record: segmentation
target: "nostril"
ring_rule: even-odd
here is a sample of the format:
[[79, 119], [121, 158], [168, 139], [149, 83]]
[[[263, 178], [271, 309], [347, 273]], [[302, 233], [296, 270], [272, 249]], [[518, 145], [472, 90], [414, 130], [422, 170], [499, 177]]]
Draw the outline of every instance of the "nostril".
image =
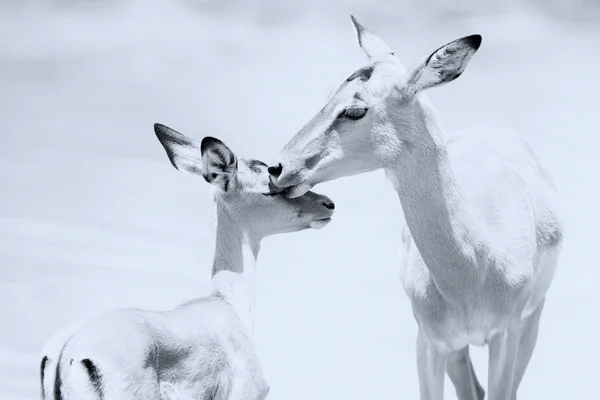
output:
[[268, 167], [268, 173], [276, 178], [277, 178], [281, 175], [282, 169], [283, 168], [280, 162], [277, 166], [274, 166]]
[[323, 201], [323, 203], [322, 203], [326, 208], [331, 210], [335, 209], [335, 204], [331, 201]]

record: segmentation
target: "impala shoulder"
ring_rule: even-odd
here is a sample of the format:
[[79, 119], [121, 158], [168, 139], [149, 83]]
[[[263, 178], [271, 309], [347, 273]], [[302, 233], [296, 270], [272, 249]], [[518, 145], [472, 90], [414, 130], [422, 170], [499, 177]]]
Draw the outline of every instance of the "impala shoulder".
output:
[[562, 244], [564, 233], [564, 223], [562, 219], [560, 211], [545, 206], [541, 211], [537, 221], [536, 230], [537, 241], [540, 246], [547, 247], [556, 247]]
[[484, 282], [485, 289], [493, 292], [499, 295], [503, 294], [508, 300], [521, 293], [526, 293], [534, 281], [535, 275], [535, 271], [532, 264], [532, 260], [527, 260], [528, 256], [515, 255], [514, 252], [519, 252], [519, 249], [511, 249], [510, 252], [495, 252], [494, 257], [490, 259], [488, 273]]

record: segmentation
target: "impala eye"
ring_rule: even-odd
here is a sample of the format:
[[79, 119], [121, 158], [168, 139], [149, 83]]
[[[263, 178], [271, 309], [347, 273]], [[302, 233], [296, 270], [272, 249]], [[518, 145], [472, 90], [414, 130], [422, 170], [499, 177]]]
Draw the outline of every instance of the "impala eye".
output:
[[348, 108], [343, 112], [343, 116], [351, 120], [358, 120], [364, 117], [366, 114], [368, 110], [367, 108], [359, 107], [351, 107], [353, 108]]

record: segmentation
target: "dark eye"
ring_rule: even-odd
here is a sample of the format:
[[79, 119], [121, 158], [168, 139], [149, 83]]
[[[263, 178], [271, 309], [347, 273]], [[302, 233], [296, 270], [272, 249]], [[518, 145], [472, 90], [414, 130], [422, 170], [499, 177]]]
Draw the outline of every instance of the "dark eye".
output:
[[368, 109], [367, 108], [359, 107], [350, 107], [352, 108], [347, 108], [343, 113], [342, 115], [347, 118], [351, 120], [358, 120], [362, 118], [366, 115]]

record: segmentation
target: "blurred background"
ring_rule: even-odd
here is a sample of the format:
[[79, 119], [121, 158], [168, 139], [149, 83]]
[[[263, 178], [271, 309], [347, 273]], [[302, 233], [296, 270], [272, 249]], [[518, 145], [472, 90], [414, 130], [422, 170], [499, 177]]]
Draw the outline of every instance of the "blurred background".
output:
[[[206, 135], [219, 137], [240, 155], [269, 160], [323, 105], [331, 91], [365, 61], [348, 18], [350, 12], [385, 39], [408, 66], [450, 40], [480, 32], [485, 41], [464, 75], [454, 83], [428, 92], [447, 130], [483, 124], [506, 126], [522, 131], [530, 139], [560, 188], [568, 226], [561, 262], [544, 311], [538, 345], [520, 390], [520, 398], [569, 399], [597, 394], [600, 321], [600, 269], [595, 256], [600, 198], [598, 179], [598, 65], [600, 61], [600, 2], [596, 0], [337, 0], [333, 1], [233, 0], [0, 0], [0, 400], [38, 399], [40, 350], [53, 333], [77, 318], [117, 307], [167, 309], [208, 291], [211, 265], [209, 187], [203, 180], [182, 174], [172, 168], [151, 127], [158, 121], [199, 140]], [[418, 399], [414, 342], [417, 327], [400, 284], [397, 265], [400, 206], [382, 171], [322, 184], [317, 189], [336, 200], [334, 221], [322, 231], [307, 231], [265, 239], [259, 261], [256, 343], [271, 387], [269, 399]], [[472, 352], [480, 382], [487, 383], [487, 351], [476, 348]], [[451, 383], [446, 381], [446, 398], [455, 398]]]

